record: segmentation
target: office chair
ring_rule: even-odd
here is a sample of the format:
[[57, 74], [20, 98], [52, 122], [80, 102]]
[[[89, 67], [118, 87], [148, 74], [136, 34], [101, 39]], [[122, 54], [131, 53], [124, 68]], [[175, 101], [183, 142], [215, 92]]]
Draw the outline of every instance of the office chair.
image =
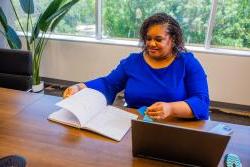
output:
[[8, 156], [5, 157], [1, 158], [0, 159], [0, 167], [25, 167], [26, 165], [26, 161], [23, 157], [16, 155], [12, 155]]
[[27, 51], [20, 50], [4, 49], [0, 48], [0, 87], [2, 87], [20, 90], [27, 91], [31, 89], [32, 85], [32, 56], [31, 52]]

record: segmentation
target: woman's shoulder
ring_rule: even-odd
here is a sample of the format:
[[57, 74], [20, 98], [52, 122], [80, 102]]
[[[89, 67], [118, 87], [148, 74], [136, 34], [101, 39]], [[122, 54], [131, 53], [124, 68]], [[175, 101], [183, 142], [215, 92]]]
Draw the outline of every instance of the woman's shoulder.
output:
[[140, 63], [142, 58], [141, 58], [143, 54], [142, 52], [137, 52], [139, 53], [131, 53], [126, 57], [120, 60], [119, 66], [125, 69], [126, 70], [130, 71], [132, 70], [133, 72], [134, 68], [135, 68], [139, 65], [143, 63]]
[[143, 56], [143, 52], [132, 52], [134, 53], [130, 53], [128, 57], [129, 60], [138, 60]]
[[179, 54], [180, 59], [182, 59], [186, 70], [189, 71], [203, 71], [203, 69], [202, 65], [199, 61], [194, 55], [192, 52], [184, 52]]
[[184, 63], [190, 65], [194, 63], [198, 63], [199, 62], [196, 58], [192, 52], [190, 52], [186, 51], [188, 52], [183, 52], [179, 53], [178, 57], [183, 60]]
[[143, 53], [141, 52], [133, 52], [135, 53], [130, 53], [126, 58], [122, 60], [122, 62], [132, 64], [130, 63], [135, 63], [141, 60], [141, 58], [143, 55]]
[[188, 61], [186, 60], [194, 59], [195, 58], [193, 53], [188, 51], [184, 52], [182, 52], [178, 54], [178, 57], [182, 59]]

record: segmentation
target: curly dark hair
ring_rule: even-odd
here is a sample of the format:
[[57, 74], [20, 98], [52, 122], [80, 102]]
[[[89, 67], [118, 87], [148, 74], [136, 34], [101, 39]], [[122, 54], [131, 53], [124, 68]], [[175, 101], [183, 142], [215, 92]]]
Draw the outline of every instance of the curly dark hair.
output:
[[162, 25], [166, 24], [166, 32], [170, 35], [173, 40], [174, 44], [173, 51], [174, 54], [179, 55], [177, 54], [186, 50], [184, 46], [183, 34], [179, 24], [174, 18], [169, 15], [165, 13], [157, 13], [153, 15], [144, 20], [140, 29], [140, 41], [142, 45], [143, 50], [147, 49], [146, 48], [145, 43], [146, 45], [146, 41], [148, 29], [152, 26], [157, 25]]

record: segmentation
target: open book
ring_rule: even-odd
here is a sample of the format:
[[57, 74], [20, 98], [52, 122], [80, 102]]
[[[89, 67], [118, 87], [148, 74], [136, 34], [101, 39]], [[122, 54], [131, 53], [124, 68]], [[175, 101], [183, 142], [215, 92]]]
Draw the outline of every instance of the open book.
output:
[[105, 96], [100, 92], [93, 89], [88, 88], [84, 88], [84, 89], [69, 97], [55, 104], [61, 108], [61, 109], [49, 115], [48, 119], [52, 121], [58, 122], [64, 124], [78, 128], [85, 129], [95, 132], [115, 140], [119, 142], [129, 129], [131, 126], [131, 119], [137, 119], [138, 116], [115, 107], [111, 106], [107, 106], [107, 102]]

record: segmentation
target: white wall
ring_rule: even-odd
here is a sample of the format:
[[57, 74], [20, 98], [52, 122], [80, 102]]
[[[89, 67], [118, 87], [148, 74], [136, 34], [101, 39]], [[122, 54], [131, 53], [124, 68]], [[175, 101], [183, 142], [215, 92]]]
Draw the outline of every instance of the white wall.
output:
[[[75, 81], [86, 81], [106, 74], [118, 64], [120, 59], [124, 58], [131, 52], [139, 51], [141, 48], [135, 47], [99, 44], [80, 42], [59, 41], [53, 40], [48, 43], [43, 59], [41, 69], [41, 76], [46, 77], [66, 80]], [[239, 104], [246, 105], [250, 105], [250, 57], [244, 57], [223, 55], [219, 55], [204, 53], [195, 53], [198, 59], [199, 59], [206, 71], [208, 76], [210, 95], [211, 100], [216, 101]]]

